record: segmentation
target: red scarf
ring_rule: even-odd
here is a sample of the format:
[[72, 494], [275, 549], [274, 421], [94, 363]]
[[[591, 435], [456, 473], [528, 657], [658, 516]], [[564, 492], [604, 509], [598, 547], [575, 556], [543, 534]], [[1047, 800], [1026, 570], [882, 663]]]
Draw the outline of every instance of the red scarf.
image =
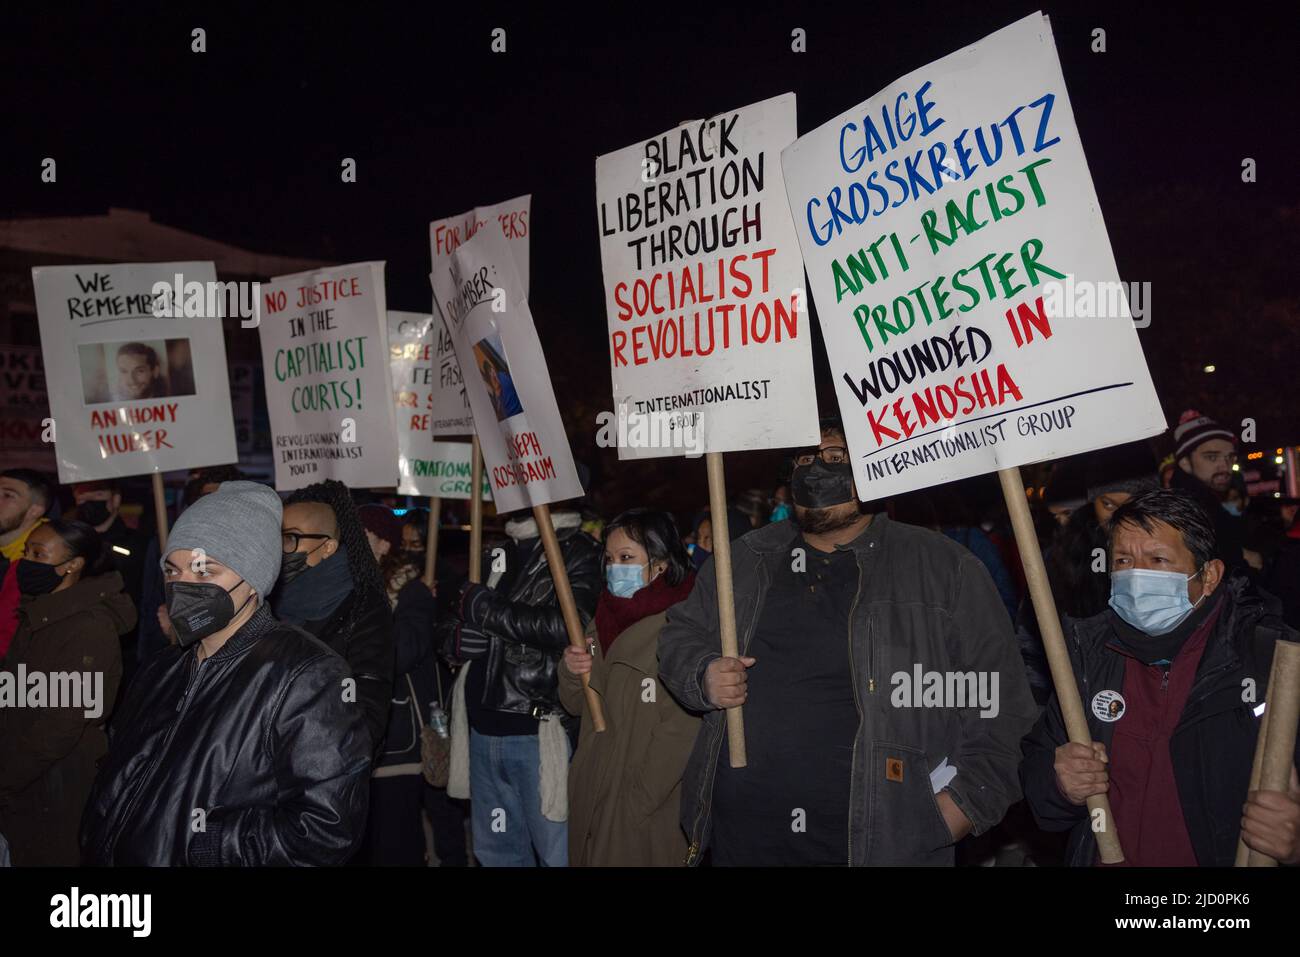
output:
[[595, 617], [596, 632], [602, 651], [607, 654], [615, 639], [630, 626], [644, 618], [661, 612], [686, 598], [692, 589], [695, 578], [694, 572], [690, 572], [682, 582], [675, 586], [669, 584], [665, 575], [661, 574], [647, 586], [640, 589], [629, 598], [619, 598], [603, 588], [598, 599]]

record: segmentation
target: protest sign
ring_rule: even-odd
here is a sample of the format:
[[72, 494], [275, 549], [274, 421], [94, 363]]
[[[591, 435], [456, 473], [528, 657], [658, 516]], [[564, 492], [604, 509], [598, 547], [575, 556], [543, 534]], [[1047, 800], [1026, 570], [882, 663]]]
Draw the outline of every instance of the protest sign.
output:
[[268, 410], [270, 418], [277, 490], [289, 491], [326, 479], [335, 479], [354, 488], [393, 487], [398, 483], [398, 453], [390, 368], [383, 262], [364, 262], [277, 277], [262, 287], [257, 309]]
[[[431, 270], [436, 273], [445, 269], [451, 253], [489, 223], [497, 224], [512, 254], [525, 299], [529, 292], [530, 224], [531, 195], [524, 195], [492, 206], [478, 207], [465, 213], [430, 222]], [[441, 320], [434, 323], [438, 376], [431, 414], [431, 427], [434, 435], [465, 434], [473, 432], [473, 420], [451, 337]]]
[[[446, 350], [454, 356], [449, 334], [441, 321], [435, 322], [432, 315], [389, 310], [388, 314], [392, 383], [396, 409], [400, 494], [466, 499], [470, 498], [471, 443], [432, 441], [432, 411], [444, 365], [439, 355], [443, 346], [434, 344], [433, 337], [446, 340]], [[483, 495], [487, 499], [490, 495], [485, 485]]]
[[235, 425], [237, 445], [241, 458], [253, 451], [255, 432], [255, 391], [258, 363], [246, 361], [232, 361], [229, 365], [229, 374], [233, 420]]
[[[903, 78], [796, 141], [781, 154], [788, 197], [812, 287], [861, 499], [870, 500], [961, 478], [1139, 439], [1164, 431], [1165, 424], [1123, 294], [1101, 309], [1096, 295], [1120, 289], [1118, 275], [1047, 20], [1036, 13]], [[1073, 297], [1084, 288], [1093, 291], [1087, 303]]]
[[11, 467], [25, 467], [51, 471], [56, 467], [52, 441], [43, 441], [42, 436], [46, 434], [50, 415], [43, 361], [39, 346], [0, 345], [0, 458]]
[[505, 512], [580, 496], [582, 490], [552, 388], [544, 355], [515, 268], [510, 245], [500, 230], [482, 229], [456, 249], [431, 275], [437, 305], [453, 338], [456, 353], [466, 371], [465, 384], [497, 511]]
[[46, 377], [59, 386], [49, 394], [59, 478], [62, 484], [232, 463], [237, 460], [220, 309], [210, 308], [216, 273], [212, 262], [183, 262], [35, 267], [33, 274]]
[[597, 214], [606, 297], [617, 446], [622, 459], [816, 444], [819, 435], [803, 269], [781, 177], [779, 152], [796, 138], [796, 97], [790, 93], [691, 123], [602, 156], [596, 160]]

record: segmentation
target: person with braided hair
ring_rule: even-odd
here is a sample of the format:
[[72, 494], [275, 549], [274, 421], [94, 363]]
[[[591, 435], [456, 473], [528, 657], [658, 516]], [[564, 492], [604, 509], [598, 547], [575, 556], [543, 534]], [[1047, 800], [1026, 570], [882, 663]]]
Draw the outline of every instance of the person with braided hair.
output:
[[394, 660], [393, 619], [385, 585], [347, 486], [335, 480], [326, 480], [291, 493], [283, 509], [281, 572], [271, 599], [276, 618], [306, 630], [348, 661], [356, 681], [355, 702], [360, 707], [371, 736], [373, 753], [379, 750], [385, 734], [393, 680]]

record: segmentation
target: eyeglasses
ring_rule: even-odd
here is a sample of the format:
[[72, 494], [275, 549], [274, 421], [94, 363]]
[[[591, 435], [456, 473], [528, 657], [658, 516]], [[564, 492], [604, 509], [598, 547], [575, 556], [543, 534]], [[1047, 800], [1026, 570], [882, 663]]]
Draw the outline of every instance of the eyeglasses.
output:
[[286, 532], [282, 534], [282, 552], [286, 554], [292, 553], [298, 551], [299, 542], [303, 539], [328, 539], [332, 536], [325, 534], [294, 533]]
[[815, 459], [820, 458], [822, 462], [828, 465], [834, 465], [843, 464], [849, 461], [849, 456], [847, 448], [843, 447], [830, 446], [821, 448], [817, 452], [797, 454], [794, 458], [795, 465], [800, 467], [812, 465]]

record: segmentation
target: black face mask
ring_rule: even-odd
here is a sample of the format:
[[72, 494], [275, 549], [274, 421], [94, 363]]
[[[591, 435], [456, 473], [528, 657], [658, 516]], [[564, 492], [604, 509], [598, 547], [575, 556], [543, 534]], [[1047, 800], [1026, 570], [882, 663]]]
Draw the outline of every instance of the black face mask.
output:
[[811, 465], [796, 467], [793, 471], [790, 486], [794, 503], [805, 508], [824, 509], [854, 501], [852, 463], [846, 462], [829, 466], [818, 457]]
[[15, 571], [16, 581], [21, 594], [33, 596], [48, 594], [59, 585], [64, 578], [57, 570], [59, 565], [46, 564], [27, 559], [19, 559]]
[[79, 518], [83, 521], [93, 526], [97, 526], [105, 522], [109, 517], [109, 511], [108, 504], [101, 500], [90, 500], [77, 506], [76, 511]]
[[308, 569], [307, 558], [330, 540], [326, 539], [307, 552], [296, 551], [282, 555], [281, 567], [278, 579], [280, 585], [288, 584]]
[[164, 584], [165, 597], [169, 616], [180, 647], [187, 648], [200, 640], [225, 628], [243, 609], [252, 598], [252, 592], [239, 609], [235, 609], [231, 595], [233, 588], [244, 582], [242, 578], [229, 592], [215, 583], [169, 582]]

